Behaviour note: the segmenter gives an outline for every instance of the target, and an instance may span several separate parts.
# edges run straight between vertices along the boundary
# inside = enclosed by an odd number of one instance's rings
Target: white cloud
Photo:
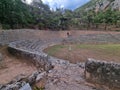
[[[52,8],[54,9],[57,8],[65,8],[74,10],[76,8],[84,4],[89,1],[91,0],[42,0],[43,2],[44,3],[49,5],[51,9]],[[33,1],[31,0],[25,0],[28,2],[26,3],[30,3]]]
[[[64,8],[64,5],[61,5],[60,8]]]
[[[33,0],[26,0],[26,1],[29,5],[32,1]]]
[[[84,4],[89,1],[91,0],[42,0],[43,2],[44,3],[49,5],[50,7],[55,9],[56,7],[59,8],[63,8],[63,7],[68,9],[72,9],[72,10]]]

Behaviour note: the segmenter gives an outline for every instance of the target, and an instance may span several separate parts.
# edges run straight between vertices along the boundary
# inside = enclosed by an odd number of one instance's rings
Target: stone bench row
[[[120,44],[120,37],[115,37],[118,36],[120,35],[120,34],[118,35],[114,35],[116,36],[109,34],[95,34],[97,35],[92,34],[88,35],[90,34],[86,35],[81,35],[79,38],[80,41],[91,42],[89,41],[94,42],[112,42],[110,43],[114,42],[113,43],[117,42],[118,43],[119,42]]]
[[[41,40],[23,40],[21,41],[13,42],[12,41],[11,46],[22,49],[36,52],[40,52],[40,47],[45,44],[45,42]]]
[[[41,39],[46,43],[57,42],[59,42],[63,39],[59,37],[55,38],[50,36],[50,39],[49,37],[43,38],[42,37],[42,36],[37,35],[37,32],[33,30],[11,30],[9,31],[4,31],[0,32],[0,44],[3,45],[8,44],[12,42],[19,41],[20,41],[24,40],[22,41],[27,40],[33,40],[38,39],[36,40]],[[39,33],[40,35],[40,30]]]
[[[1,31],[0,34],[0,43],[4,45],[5,44],[7,44],[14,41],[23,40],[35,39],[36,37],[35,36],[35,32],[30,30],[31,31],[27,30],[12,30],[8,31]]]
[[[54,44],[60,43],[61,39],[57,41],[57,42],[53,40],[53,41],[50,42],[52,43],[41,41],[43,40],[25,40],[13,42],[8,45],[8,51],[12,54],[16,56],[22,57],[27,59],[28,60],[32,61],[35,65],[39,66],[43,66],[41,67],[45,69],[43,70],[48,70],[48,69],[56,64],[60,63],[62,64],[69,63],[69,61],[66,61],[56,58],[50,56],[50,57],[46,54],[43,52],[43,49],[47,48],[49,46],[56,45]]]
[[[71,42],[75,43],[73,42],[78,43],[120,43],[120,34],[113,35],[109,34],[88,34],[86,35],[79,35],[78,37],[74,36],[72,36],[68,38],[64,39],[66,40],[64,41]]]
[[[41,31],[27,30],[11,30],[9,31],[4,31],[0,32],[0,44],[8,44],[8,43],[20,40],[27,40],[31,39],[33,40],[37,39],[41,39],[43,38],[39,38],[42,36],[39,36],[40,32]],[[114,35],[107,33],[109,34],[90,34],[84,35],[74,36],[64,39],[69,42],[73,42],[88,43],[120,43],[120,34],[116,34]],[[49,42],[53,42],[57,43],[55,42],[60,42],[63,38],[59,36],[57,38],[49,36],[51,37],[49,39],[49,37],[44,39],[44,41],[48,43]],[[38,36],[37,33],[38,33],[39,33]]]
[[[33,63],[38,67],[42,68],[46,71],[50,69],[51,69],[52,66],[50,60],[49,62],[49,57],[45,54],[38,52],[34,52],[34,50],[30,51],[32,50],[27,49],[19,48],[21,47],[18,48],[15,46],[11,44],[8,46],[8,51],[12,54],[16,56],[23,57],[25,59],[29,60]]]

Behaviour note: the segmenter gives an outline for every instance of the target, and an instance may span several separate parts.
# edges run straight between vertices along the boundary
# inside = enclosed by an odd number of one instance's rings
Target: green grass
[[[72,47],[73,52],[75,50],[82,50],[80,49],[84,50],[82,49],[86,50],[90,50],[95,52],[99,54],[100,53],[101,54],[102,53],[104,55],[109,55],[107,56],[111,55],[115,56],[120,57],[120,44],[103,44],[97,45],[87,44],[89,45],[85,44],[73,44]],[[53,46],[45,50],[46,53],[47,51],[48,55],[50,55],[54,56],[54,54],[56,54],[58,52],[63,53],[59,51],[62,49],[67,49],[68,51],[69,45],[56,45],[54,46]]]
[[[119,55],[120,55],[120,44],[109,44],[95,45],[89,45],[81,44],[83,45],[79,44],[81,45],[76,45],[76,48],[81,49],[87,49],[101,52],[105,54]]]
[[[53,55],[61,49],[67,47],[63,45],[56,45],[54,46],[53,46],[49,48],[47,48],[49,49],[44,51],[47,51],[48,55]]]
[[[84,44],[80,44],[75,46],[78,48],[83,48],[96,49],[100,49],[113,50],[118,50],[119,49],[120,51],[120,44],[107,44],[95,45],[90,45]]]
[[[35,90],[44,90],[44,88],[43,87],[39,87],[35,86],[34,89]]]
[[[73,44],[69,45],[68,44],[64,45],[57,45],[50,47],[45,50],[44,50],[47,54],[48,52],[48,55],[54,56],[62,59],[69,60],[74,63],[74,62],[83,61],[87,60],[87,58],[94,58],[98,60],[112,61],[119,62],[120,62],[120,44]],[[69,50],[69,47],[71,47],[71,50]],[[70,57],[68,58],[65,57]]]

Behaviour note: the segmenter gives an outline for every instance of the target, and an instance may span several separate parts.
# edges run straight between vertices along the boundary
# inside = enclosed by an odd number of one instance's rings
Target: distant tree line
[[[111,2],[106,6],[107,7],[103,9],[103,7],[102,9],[103,3],[105,4],[105,2],[103,2],[104,0],[89,0],[91,1],[82,6],[78,8],[74,11],[74,15],[75,14],[77,15],[73,18],[79,18],[75,21],[78,23],[76,23],[78,28],[81,29],[81,28],[86,29],[100,29],[102,28],[104,30],[109,30],[115,28],[119,29],[120,31],[120,11],[119,9],[120,7],[117,6],[115,7],[113,2],[116,0],[106,0]]]
[[[25,0],[0,0],[0,26],[4,29],[8,29],[25,28],[32,28],[43,29],[47,29],[58,30],[63,29],[63,30],[68,28],[68,24],[67,24],[69,20],[70,19],[68,19],[63,15],[64,13],[63,9],[50,10],[50,7],[48,5],[44,4],[43,3],[41,0],[33,0],[33,1],[30,5],[25,3]]]
[[[95,26],[95,28],[97,28],[102,25],[104,24],[104,29],[106,29],[108,25],[114,25],[119,27],[120,25],[120,11],[114,10],[109,9],[105,11],[101,11],[97,13],[93,10],[86,11],[83,9],[78,10],[78,9],[73,11],[66,9],[57,8],[56,10],[51,10],[49,6],[45,4],[40,0],[32,0],[34,1],[30,4],[26,4],[25,1],[26,0],[0,0],[0,27],[2,27],[4,29],[9,29],[26,28],[40,29],[47,30],[62,30],[78,28],[79,29],[89,29],[92,27],[90,26]]]
[[[80,15],[77,16],[80,16],[80,19],[77,20],[77,22],[79,25],[78,26],[82,27],[83,26],[84,27],[85,25],[86,29],[89,29],[94,26],[95,30],[96,29],[100,26],[100,27],[104,27],[103,30],[106,30],[108,26],[114,26],[114,28],[118,28],[116,27],[120,28],[120,11],[116,10],[113,10],[110,8],[105,11],[100,11],[96,13],[94,10],[90,10],[86,12],[84,12],[81,14],[78,13],[80,12],[76,12]]]

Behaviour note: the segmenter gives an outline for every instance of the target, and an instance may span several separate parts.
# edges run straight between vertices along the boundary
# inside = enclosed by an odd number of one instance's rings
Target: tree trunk
[[[107,29],[107,23],[105,23],[104,28],[106,31]]]

